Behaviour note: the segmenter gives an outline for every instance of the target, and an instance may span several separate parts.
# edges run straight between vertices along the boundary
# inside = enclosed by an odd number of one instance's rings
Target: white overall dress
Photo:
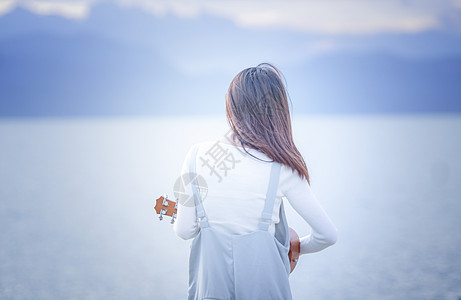
[[[288,227],[282,201],[279,212],[280,222],[275,225],[275,237],[268,230],[271,221],[278,183],[281,165],[276,162],[272,162],[270,178],[264,207],[257,231],[245,234],[233,235],[215,229],[209,226],[208,219],[203,206],[195,178],[191,178],[192,188],[200,230],[192,242],[189,260],[189,277],[188,300],[206,299],[267,300],[288,300],[292,299],[289,281],[290,265],[288,255],[290,240]],[[190,174],[196,174],[195,169],[197,145],[191,155]]]

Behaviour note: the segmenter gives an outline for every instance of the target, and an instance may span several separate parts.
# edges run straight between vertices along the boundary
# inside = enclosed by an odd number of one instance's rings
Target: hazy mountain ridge
[[[425,50],[415,59],[405,58],[405,47],[401,46],[403,55],[399,56],[391,51],[363,50],[335,50],[310,57],[300,46],[319,37],[282,31],[246,30],[233,25],[230,21],[204,16],[197,19],[181,19],[171,16],[158,18],[136,9],[122,9],[114,5],[104,4],[95,6],[87,20],[70,20],[53,16],[39,16],[19,8],[0,18],[0,116],[120,115],[193,114],[222,113],[224,108],[224,95],[231,79],[246,61],[272,61],[280,67],[287,77],[289,90],[295,111],[309,113],[382,113],[461,112],[461,50],[457,53],[460,43],[454,38],[443,34],[427,33],[428,44],[433,41],[446,41],[447,46],[434,45],[434,51]],[[415,37],[409,45],[424,45],[424,37]],[[192,72],[186,72],[184,68],[188,63]],[[371,45],[380,45],[370,37]]]
[[[293,98],[306,97],[307,100],[299,105],[303,111],[314,111],[340,113],[406,113],[461,112],[461,56],[444,57],[419,60],[410,60],[383,53],[375,54],[358,54],[328,55],[303,65],[297,70],[292,71],[293,76],[289,79]],[[304,71],[303,76],[299,76],[299,69]]]

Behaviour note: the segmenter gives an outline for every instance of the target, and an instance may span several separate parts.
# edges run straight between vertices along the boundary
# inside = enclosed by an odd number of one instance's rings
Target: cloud
[[[205,7],[201,1],[189,1],[175,0],[171,1],[157,0],[115,0],[115,2],[122,6],[127,7],[139,7],[146,11],[150,12],[157,16],[161,17],[168,13],[171,13],[177,16],[184,18],[191,18],[198,17]]]
[[[75,19],[79,19],[86,18],[90,10],[90,2],[63,1],[59,2],[49,1],[29,1],[24,4],[24,6],[33,12],[39,14],[49,15],[51,14],[56,15],[60,15],[69,18]]]
[[[353,1],[339,0],[341,1],[290,1],[289,5],[276,1],[270,1],[268,5],[260,1],[244,2],[239,3],[234,1],[231,5],[221,6],[213,2],[206,8],[211,12],[233,20],[238,24],[245,27],[263,27],[282,28],[313,33],[328,34],[361,34],[396,31],[410,32],[425,30],[436,26],[436,17],[429,12],[422,12],[410,7],[403,7],[396,2],[388,1],[381,3],[357,0]]]
[[[0,0],[0,16],[5,14],[12,10],[15,6],[15,1],[13,0]]]
[[[59,15],[67,18],[76,19],[83,19],[87,17],[91,8],[91,4],[95,2],[93,1],[38,1],[30,0],[28,1],[0,0],[0,16],[7,13],[17,6],[23,7],[36,14],[45,15]]]
[[[440,28],[442,24],[442,17],[448,13],[461,13],[461,0],[393,0],[381,1],[359,0],[287,0],[283,1],[277,0],[150,0],[112,0],[123,7],[138,7],[157,16],[162,16],[170,13],[183,18],[194,18],[202,14],[207,14],[231,20],[239,26],[246,28],[267,28],[282,29],[319,34],[370,34],[396,32],[415,33]],[[43,14],[56,14],[71,18],[85,18],[92,7],[90,6],[103,1],[94,0],[80,1],[42,1],[38,0],[20,1],[0,1],[0,14],[10,9],[13,4],[21,5],[36,13]]]
[[[359,0],[287,0],[283,1],[277,0],[199,0],[195,1],[187,0],[178,0],[174,1],[162,0],[149,1],[145,0],[117,0],[125,5],[138,6],[150,11],[159,16],[170,13],[183,17],[197,17],[201,12],[231,20],[239,26],[249,28],[274,28],[321,34],[368,34],[398,32],[412,33],[435,29],[441,26],[441,17],[448,12],[461,12],[461,0],[393,0],[381,1]]]

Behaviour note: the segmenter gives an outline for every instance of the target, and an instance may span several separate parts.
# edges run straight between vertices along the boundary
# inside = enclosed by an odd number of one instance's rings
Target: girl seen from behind
[[[193,239],[189,259],[189,280],[188,299],[292,299],[289,281],[290,265],[288,254],[290,243],[289,231],[284,209],[283,196],[311,229],[311,233],[300,238],[300,255],[320,251],[334,244],[337,239],[337,229],[311,190],[308,170],[305,161],[293,142],[290,114],[287,95],[281,72],[271,64],[264,63],[244,70],[237,74],[230,84],[226,96],[226,112],[230,133],[219,139],[197,143],[192,146],[185,158],[181,174],[188,176],[181,187],[176,221],[174,227],[175,234],[184,239]]]

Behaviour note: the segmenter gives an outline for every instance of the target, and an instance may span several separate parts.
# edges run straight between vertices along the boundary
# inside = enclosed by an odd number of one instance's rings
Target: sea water
[[[229,131],[225,117],[177,117],[147,118],[66,118],[40,119],[1,119],[0,125],[0,299],[186,299],[190,242],[176,237],[168,217],[161,222],[153,211],[154,200],[164,193],[174,199],[174,184],[179,175],[185,155],[193,143],[220,138]],[[303,255],[290,279],[294,299],[460,299],[461,290],[461,115],[329,116],[312,116],[292,115],[294,141],[307,163],[311,177],[311,188],[340,231],[337,244],[321,252]],[[310,233],[309,227],[289,205],[285,198],[288,222],[301,236]]]

